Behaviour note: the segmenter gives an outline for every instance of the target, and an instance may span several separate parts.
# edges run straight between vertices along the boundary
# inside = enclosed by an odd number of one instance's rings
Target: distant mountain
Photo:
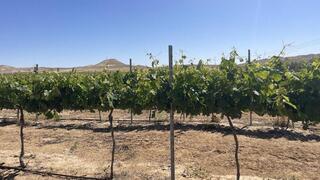
[[[104,69],[112,71],[118,71],[116,70],[123,71],[129,71],[130,66],[124,63],[123,64],[120,60],[114,59],[106,59],[96,64],[92,65],[65,68],[64,66],[63,68],[57,67],[41,67],[41,66],[38,68],[40,72],[45,71],[56,71],[65,72],[72,71],[72,69],[73,69],[80,72],[103,71]],[[10,66],[2,65],[0,65],[0,73],[7,73],[26,72],[33,72],[34,68],[32,67],[28,67],[18,68]],[[133,68],[140,69],[147,68],[147,66],[136,65],[138,66],[133,66]]]
[[[10,70],[14,70],[15,68],[15,67],[3,65],[0,65],[0,72]]]
[[[90,65],[79,67],[75,67],[76,70],[85,71],[101,71],[105,69],[112,70],[125,70],[123,71],[129,70],[129,65],[125,64],[120,61],[116,59],[106,59],[94,65]]]
[[[307,55],[302,55],[290,57],[286,57],[282,59],[285,61],[294,62],[299,62],[303,61],[307,62],[311,61],[311,60],[316,58],[320,58],[320,54],[309,54]]]
[[[302,55],[287,57],[281,57],[281,60],[285,62],[293,63],[296,62],[309,62],[313,59],[316,58],[320,58],[320,54],[309,54],[307,55]],[[258,61],[263,63],[268,61],[270,59],[260,59],[262,60],[258,60]]]
[[[118,67],[129,66],[116,59],[107,59],[105,60],[104,60],[99,63],[93,66],[111,66],[115,67],[116,66]]]

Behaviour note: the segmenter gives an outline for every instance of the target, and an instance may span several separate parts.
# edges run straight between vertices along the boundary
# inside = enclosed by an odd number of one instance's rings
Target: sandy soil
[[[25,130],[25,160],[29,169],[77,176],[102,178],[109,173],[109,166],[111,155],[111,139],[107,121],[85,120],[40,120],[40,122],[28,121]],[[255,126],[238,130],[240,145],[240,154],[241,172],[245,179],[320,179],[320,138],[319,127],[313,127],[312,131],[302,131],[298,124],[294,130],[276,130],[271,126],[265,126],[273,122],[268,118],[255,116]],[[201,122],[180,122],[176,127],[175,135],[176,151],[176,179],[234,179],[235,169],[233,136],[224,119],[219,124],[208,122],[210,118],[202,117]],[[167,123],[147,123],[143,122],[132,125],[116,123],[116,132],[115,179],[169,179],[169,135]],[[8,120],[0,124],[0,162],[8,166],[18,166],[19,145],[19,128],[13,120]],[[15,179],[65,179],[61,176],[43,176],[30,173],[17,172]],[[67,112],[63,115],[68,117],[75,116],[90,118],[97,118],[96,114]],[[14,116],[14,111],[1,111],[0,117]],[[116,112],[115,117],[125,118],[128,114],[124,112]],[[7,176],[14,171],[0,170],[0,176]],[[248,122],[235,120],[237,127],[242,127]],[[140,116],[134,116],[140,119],[146,119],[148,112]],[[106,112],[102,115],[106,118]],[[32,115],[26,115],[31,119]]]

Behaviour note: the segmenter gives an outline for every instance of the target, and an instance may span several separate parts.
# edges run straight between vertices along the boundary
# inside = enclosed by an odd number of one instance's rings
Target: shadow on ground
[[[268,139],[286,138],[287,140],[296,141],[315,141],[320,142],[320,136],[316,134],[306,134],[292,130],[278,129],[258,130],[243,129],[236,128],[237,135],[240,135],[253,138]],[[224,135],[231,135],[232,133],[230,127],[218,124],[208,123],[197,124],[183,123],[175,123],[175,129],[181,133],[192,130],[195,131],[201,131],[213,133],[220,133]],[[87,130],[95,132],[99,132],[103,133],[110,132],[110,127],[103,128],[94,126],[98,122],[90,122],[83,124],[57,124],[43,125],[39,123],[32,123],[28,122],[30,123],[26,123],[26,126],[35,126],[41,129],[63,129],[70,130],[74,129],[83,130]],[[169,131],[169,125],[161,123],[154,123],[152,124],[141,124],[125,125],[121,125],[114,127],[114,131],[117,132],[143,131]],[[8,121],[3,122],[5,123],[0,123],[0,127],[8,125],[16,124],[16,122]]]

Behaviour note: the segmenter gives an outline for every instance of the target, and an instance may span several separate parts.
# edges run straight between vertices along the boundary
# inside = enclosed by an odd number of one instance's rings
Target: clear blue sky
[[[167,45],[173,44],[175,57],[179,57],[179,50],[183,50],[189,58],[218,59],[223,53],[227,54],[233,47],[238,49],[240,55],[245,56],[249,47],[252,51],[253,56],[260,56],[265,57],[279,52],[283,43],[293,43],[292,47],[288,48],[287,55],[291,55],[311,53],[320,53],[320,16],[319,12],[320,0],[168,0],[20,0],[0,0],[0,64],[16,66],[32,66],[37,63],[41,66],[74,66],[94,64],[106,58],[116,58],[126,62],[129,58],[133,58],[135,64],[149,65],[150,63],[145,54],[150,52],[160,58],[162,64],[167,63]]]

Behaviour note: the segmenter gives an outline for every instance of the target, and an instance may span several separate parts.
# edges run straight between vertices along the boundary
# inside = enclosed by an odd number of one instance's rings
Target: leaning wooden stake
[[[232,122],[229,116],[227,116],[228,121],[230,126],[231,127],[234,138],[235,144],[236,145],[235,150],[235,158],[236,164],[237,174],[237,178],[235,179],[239,180],[240,178],[240,167],[238,155],[239,148],[239,144],[238,140],[237,135]]]
[[[110,175],[110,179],[113,179],[113,170],[114,162],[115,150],[115,146],[116,146],[114,134],[113,123],[113,117],[112,112],[113,114],[113,109],[111,109],[111,110],[108,117],[110,125],[110,129],[112,141],[112,153],[111,160]]]
[[[174,140],[174,120],[173,103],[171,98],[170,107],[170,153],[171,171],[171,180],[175,180],[175,157]],[[171,89],[172,89],[173,77],[173,58],[172,47],[173,46],[169,45],[169,80]]]
[[[23,130],[25,121],[24,120],[24,115],[23,110],[20,106],[19,110],[20,108],[20,139],[21,149],[19,157],[19,161],[20,165],[22,168],[26,167],[24,161],[23,162],[24,154],[24,135]]]

